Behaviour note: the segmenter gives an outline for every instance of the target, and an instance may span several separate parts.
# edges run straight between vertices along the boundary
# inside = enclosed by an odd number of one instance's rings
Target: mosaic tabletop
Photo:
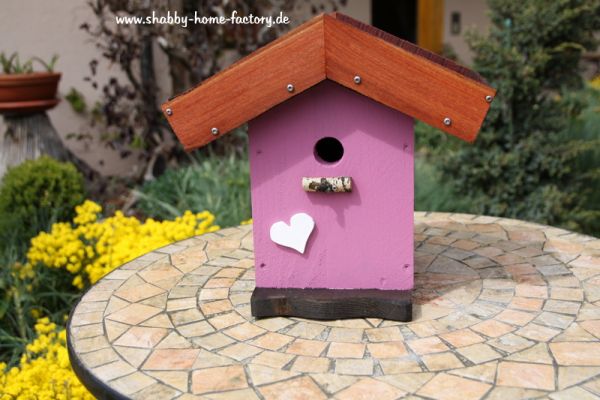
[[[250,298],[254,285],[252,226],[243,226],[196,237],[153,251],[118,268],[89,290],[76,307],[69,322],[68,343],[73,367],[86,386],[99,397],[145,399],[326,399],[385,399],[408,398],[445,399],[519,399],[523,398],[600,399],[600,240],[555,228],[514,220],[459,214],[415,213],[415,259],[414,322],[404,323],[374,319],[319,321],[281,317],[257,320],[250,315]]]

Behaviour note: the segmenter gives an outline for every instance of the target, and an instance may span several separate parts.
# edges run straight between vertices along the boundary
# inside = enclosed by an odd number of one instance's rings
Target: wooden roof
[[[476,73],[451,61],[375,28],[338,13],[318,16],[211,77],[196,87],[162,104],[162,109],[176,134],[187,150],[201,147],[264,112],[326,79],[332,80],[361,94],[467,141],[475,139],[490,105],[485,97],[495,95],[495,91]],[[362,81],[357,85],[353,78],[358,75]],[[295,87],[292,92],[287,90],[288,83]],[[218,129],[218,135],[212,133],[213,127]],[[443,123],[448,117],[451,121],[449,125]]]

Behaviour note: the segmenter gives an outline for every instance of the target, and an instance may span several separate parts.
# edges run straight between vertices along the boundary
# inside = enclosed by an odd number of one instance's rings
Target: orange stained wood
[[[466,141],[474,140],[489,108],[486,96],[495,96],[495,90],[474,78],[474,73],[430,54],[409,44],[398,45],[393,40],[402,41],[373,28],[363,26],[346,16],[333,14],[318,16],[210,78],[195,88],[163,104],[162,109],[176,134],[187,150],[200,147],[263,113],[278,104],[326,79],[332,80],[374,100],[441,129]],[[356,75],[361,77],[360,85],[353,82]],[[294,85],[293,91],[287,91],[288,84]],[[446,117],[452,122],[448,125],[443,124]],[[212,128],[218,128],[217,136],[211,132]]]

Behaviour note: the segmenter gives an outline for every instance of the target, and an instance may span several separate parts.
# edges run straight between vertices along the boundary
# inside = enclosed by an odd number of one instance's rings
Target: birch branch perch
[[[311,192],[338,193],[352,192],[352,181],[351,177],[302,177],[302,186],[305,192]]]

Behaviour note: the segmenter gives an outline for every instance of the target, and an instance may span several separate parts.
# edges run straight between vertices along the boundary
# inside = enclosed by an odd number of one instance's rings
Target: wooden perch
[[[352,181],[351,177],[302,177],[302,186],[305,192],[311,192],[338,193],[351,192],[352,190]]]

